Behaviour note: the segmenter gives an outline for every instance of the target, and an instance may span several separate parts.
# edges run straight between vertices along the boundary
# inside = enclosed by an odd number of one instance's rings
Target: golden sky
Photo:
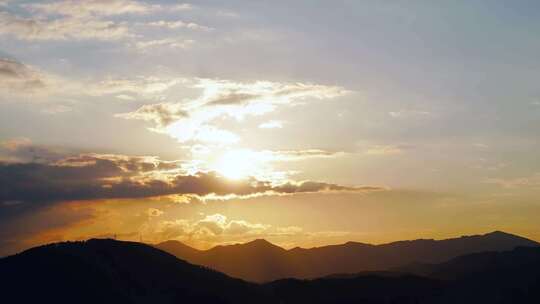
[[[121,239],[154,242],[176,239],[199,248],[263,238],[287,248],[316,246],[353,241],[376,243],[418,238],[441,238],[503,230],[540,241],[540,141],[540,93],[537,82],[540,77],[540,20],[536,2],[476,1],[410,1],[407,5],[380,1],[172,1],[98,0],[0,1],[0,256],[52,241],[116,236]]]

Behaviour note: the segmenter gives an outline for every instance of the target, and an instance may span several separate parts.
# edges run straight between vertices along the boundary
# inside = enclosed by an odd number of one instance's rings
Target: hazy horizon
[[[377,244],[423,238],[441,239],[501,231],[540,241],[540,86],[540,3],[536,1],[410,1],[406,4],[388,1],[278,1],[68,0],[33,1],[0,0],[0,257],[44,243],[115,236],[119,239],[155,243],[173,239],[202,250],[218,245],[265,239],[283,248],[320,246],[354,241]]]

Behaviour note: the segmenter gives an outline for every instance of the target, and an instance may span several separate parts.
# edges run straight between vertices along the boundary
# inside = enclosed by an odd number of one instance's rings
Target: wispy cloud
[[[14,93],[20,92],[33,93],[47,88],[47,76],[36,69],[16,61],[8,59],[0,59],[0,90],[8,91]]]
[[[185,22],[181,20],[172,21],[158,20],[160,21],[155,21],[147,23],[146,24],[147,26],[154,27],[162,28],[175,29],[188,29],[197,30],[208,31],[212,30],[212,28],[207,26],[202,25],[192,22]]]
[[[9,14],[4,12],[0,12],[0,35],[10,35],[18,39],[27,40],[85,40],[89,39],[106,40],[115,40],[134,36],[130,32],[126,24],[112,21],[97,19],[62,18],[52,19],[47,19],[25,18]]]
[[[371,155],[393,155],[400,154],[405,150],[410,148],[410,146],[406,145],[376,145],[369,147],[365,152],[366,154]]]
[[[165,107],[160,106],[160,111],[147,111],[156,105],[146,105],[132,112],[117,115],[117,117],[158,122],[151,130],[167,134],[183,142],[191,141],[220,142],[220,136],[203,136],[201,129],[205,133],[214,133],[218,135],[224,135],[216,126],[211,123],[218,118],[228,117],[241,121],[245,116],[262,115],[274,111],[277,107],[302,104],[311,99],[330,99],[344,95],[350,92],[341,87],[299,83],[288,84],[263,81],[244,83],[222,80],[198,79],[192,86],[203,90],[201,96],[188,102],[180,103],[170,103]],[[176,114],[180,111],[187,114],[180,117]],[[164,119],[175,115],[176,120]],[[230,134],[231,139],[233,134],[226,130],[221,130]],[[140,115],[142,111],[144,116]]]
[[[153,5],[142,2],[129,0],[87,0],[83,1],[65,0],[61,1],[46,3],[36,3],[24,5],[27,8],[32,11],[44,14],[51,15],[58,14],[68,16],[79,17],[79,18],[93,15],[102,16],[108,16],[134,13],[135,14],[143,14],[163,8],[159,5]]]
[[[160,103],[156,104],[145,105],[136,110],[137,111],[121,114],[117,114],[116,116],[121,118],[130,119],[135,119],[140,120],[149,121],[153,122],[156,126],[158,130],[166,127],[176,121],[189,116],[188,112],[184,110],[180,104],[172,103]]]
[[[166,38],[162,39],[155,40],[139,41],[135,42],[135,48],[140,51],[145,52],[151,49],[159,48],[180,49],[186,49],[192,46],[195,42],[194,40],[190,39]]]
[[[490,178],[484,181],[485,183],[494,184],[501,186],[501,187],[511,189],[523,187],[540,187],[540,172],[528,177],[508,178]]]
[[[136,76],[128,78],[120,78],[108,77],[104,79],[69,79],[56,74],[48,73],[36,67],[32,66],[10,59],[4,59],[0,58],[0,92],[15,96],[23,96],[32,95],[33,99],[25,99],[29,101],[41,101],[55,104],[44,110],[47,114],[54,113],[66,112],[70,106],[60,104],[53,99],[49,98],[41,98],[54,96],[60,99],[73,99],[69,97],[86,96],[102,96],[113,95],[117,98],[125,100],[133,100],[137,97],[141,97],[147,99],[159,99],[161,94],[180,84],[188,82],[188,80],[183,78],[167,78],[140,76]]]
[[[131,30],[131,24],[126,21],[116,21],[110,17],[132,13],[138,15],[166,11],[190,10],[192,6],[188,4],[164,5],[128,0],[90,0],[82,1],[66,0],[53,2],[23,4],[19,6],[30,13],[31,17],[23,17],[5,12],[0,12],[0,35],[10,35],[18,39],[25,40],[88,40],[92,39],[99,40],[116,40],[135,37],[136,35]],[[197,28],[197,23],[187,23],[186,28]],[[200,26],[200,30],[206,27]]]

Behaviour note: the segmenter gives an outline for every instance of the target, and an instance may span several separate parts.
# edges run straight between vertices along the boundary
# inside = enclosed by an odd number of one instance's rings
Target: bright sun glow
[[[242,179],[255,174],[258,167],[258,161],[252,152],[248,150],[232,150],[225,153],[219,160],[215,169],[219,173],[227,178],[232,179]]]

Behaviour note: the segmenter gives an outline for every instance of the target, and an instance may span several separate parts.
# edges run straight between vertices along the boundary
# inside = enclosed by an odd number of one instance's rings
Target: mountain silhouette
[[[443,263],[423,264],[422,272],[428,270],[424,276],[392,272],[368,272],[353,274],[338,274],[316,279],[284,279],[263,284],[249,283],[200,266],[192,265],[165,252],[145,244],[104,239],[94,239],[83,242],[66,242],[37,247],[13,256],[0,259],[0,300],[4,303],[220,303],[272,303],[295,304],[301,303],[332,304],[360,303],[441,304],[459,303],[468,304],[540,303],[540,247],[517,247],[512,250],[475,253],[457,257]],[[263,240],[258,240],[246,244],[232,246],[236,249],[250,249],[251,255],[260,251],[284,250]],[[231,246],[221,246],[214,249],[219,251]]]
[[[218,246],[208,250],[197,250],[176,241],[169,241],[155,245],[157,247],[191,263],[202,265],[225,273],[231,276],[254,282],[266,282],[286,278],[297,278],[301,279],[322,277],[338,273],[355,273],[369,271],[407,271],[407,267],[415,264],[414,271],[419,272],[419,265],[441,263],[461,255],[478,252],[511,250],[519,246],[539,246],[539,244],[529,239],[498,231],[482,235],[466,236],[443,240],[423,239],[408,241],[401,241],[379,245],[374,245],[355,242],[348,242],[344,244],[319,247],[307,249],[297,248],[286,250],[263,240],[256,240],[248,243],[224,246]]]
[[[0,301],[4,303],[37,303],[44,302],[65,303],[247,303],[252,302],[265,303],[267,297],[261,294],[259,286],[236,279],[231,278],[221,273],[199,266],[192,265],[156,248],[139,243],[118,241],[107,239],[92,239],[84,242],[68,242],[48,245],[34,248],[13,256],[0,259],[0,299],[11,299],[11,301]]]

